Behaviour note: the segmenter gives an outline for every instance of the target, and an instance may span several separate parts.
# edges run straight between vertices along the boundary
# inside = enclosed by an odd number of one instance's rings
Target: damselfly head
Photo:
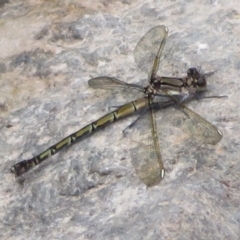
[[[193,87],[197,88],[198,91],[205,91],[206,89],[207,84],[206,81],[205,75],[200,73],[197,69],[193,67],[194,68],[189,68],[187,72],[187,78],[191,81],[193,82],[191,83]]]

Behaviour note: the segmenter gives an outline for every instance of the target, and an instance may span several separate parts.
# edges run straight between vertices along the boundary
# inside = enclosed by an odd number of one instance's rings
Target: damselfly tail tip
[[[9,169],[9,173],[15,174],[16,176],[16,171],[14,166],[13,166]]]
[[[9,170],[9,172],[13,174],[17,177],[21,175],[27,171],[28,170],[27,167],[26,162],[27,162],[25,159],[24,161],[14,164]]]

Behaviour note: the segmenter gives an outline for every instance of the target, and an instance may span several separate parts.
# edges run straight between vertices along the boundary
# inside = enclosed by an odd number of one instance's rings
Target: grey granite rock
[[[240,2],[232,0],[197,1],[105,1],[18,1],[7,2],[0,6],[0,137],[0,197],[0,239],[182,239],[240,239],[240,204],[239,117],[240,107],[239,103],[240,31]],[[215,146],[205,145],[188,136],[175,126],[171,126],[161,112],[158,113],[158,123],[161,133],[161,149],[166,171],[165,179],[158,185],[148,189],[139,179],[132,164],[129,150],[134,146],[133,140],[123,137],[122,132],[135,118],[129,118],[112,125],[68,149],[64,150],[18,180],[8,173],[9,166],[21,160],[31,158],[64,137],[108,112],[110,106],[120,105],[134,99],[125,99],[125,95],[117,92],[96,91],[88,88],[87,79],[103,75],[113,76],[128,82],[142,82],[145,86],[147,76],[137,68],[133,58],[133,51],[137,42],[146,31],[155,25],[167,25],[170,31],[168,40],[164,50],[159,73],[163,75],[184,76],[188,67],[195,66],[206,72],[217,71],[208,80],[208,95],[228,95],[226,99],[206,99],[189,103],[188,106],[217,126],[224,134],[223,140]]]

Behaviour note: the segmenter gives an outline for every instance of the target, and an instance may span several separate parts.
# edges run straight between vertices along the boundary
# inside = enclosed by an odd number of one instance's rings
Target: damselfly
[[[160,61],[160,57],[166,41],[168,33],[168,29],[164,26],[156,26],[149,30],[141,39],[136,46],[134,52],[135,61],[140,69],[146,72],[150,71],[149,76],[149,84],[146,88],[136,84],[129,84],[115,78],[106,76],[94,78],[89,80],[89,86],[93,88],[111,89],[116,88],[120,88],[124,90],[136,89],[142,92],[143,97],[123,105],[116,110],[109,113],[79,130],[60,141],[38,155],[30,159],[19,162],[12,166],[11,171],[17,176],[21,175],[67,146],[69,146],[81,140],[102,128],[117,120],[130,115],[135,112],[141,109],[149,109],[148,113],[141,117],[140,121],[148,120],[141,125],[143,131],[146,137],[141,143],[141,147],[137,148],[132,152],[133,164],[140,178],[148,187],[157,184],[164,176],[164,168],[161,156],[157,131],[157,126],[155,118],[154,111],[172,105],[177,105],[180,110],[185,113],[188,119],[198,136],[204,143],[215,144],[221,140],[222,136],[221,132],[214,126],[199,115],[191,110],[182,103],[195,97],[206,91],[206,76],[210,74],[202,74],[195,68],[188,69],[186,77],[182,78],[157,76]]]

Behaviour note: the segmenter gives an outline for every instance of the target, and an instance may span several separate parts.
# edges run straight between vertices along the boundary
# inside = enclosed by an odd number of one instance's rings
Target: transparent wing
[[[174,102],[178,110],[177,113],[169,115],[165,114],[165,117],[168,116],[168,122],[172,122],[173,125],[178,125],[183,131],[201,141],[201,142],[213,145],[217,144],[222,138],[222,132],[209,122],[198,114],[193,111],[187,107],[187,106],[182,103],[179,102],[176,97],[172,96],[168,91],[164,90],[164,91],[168,96],[171,100],[170,101]],[[162,108],[162,104],[160,102],[160,108]],[[156,103],[154,108],[158,108]]]
[[[152,186],[158,184],[162,179],[164,175],[164,169],[161,155],[160,150],[158,137],[157,132],[157,128],[155,119],[154,112],[150,106],[149,110],[144,115],[139,118],[134,126],[127,129],[128,138],[137,145],[133,148],[130,151],[132,162],[137,174],[142,182],[148,186]]]
[[[101,77],[93,78],[88,81],[88,85],[92,88],[97,89],[129,89],[129,88],[138,90],[143,91],[143,87],[139,86],[141,85],[133,84],[129,84],[125,82],[113,77],[103,76]]]
[[[166,41],[168,33],[168,29],[164,26],[156,26],[148,31],[140,40],[136,46],[134,52],[134,57],[137,64],[140,69],[147,73],[150,73],[149,76],[150,77],[156,74],[159,66],[160,61],[160,57]],[[89,80],[88,83],[91,88],[98,89],[135,89],[143,91],[143,87],[139,85],[135,84],[129,84],[118,79],[111,77],[103,76],[95,78]]]
[[[150,77],[157,73],[160,61],[160,57],[166,41],[168,34],[168,29],[164,26],[156,26],[149,30],[140,40],[137,44],[134,50],[134,55],[135,61],[139,68],[143,71],[147,73]]]
[[[147,112],[136,121],[133,126],[129,127],[127,133],[130,140],[136,144],[136,146],[130,150],[132,163],[141,181],[148,186],[152,186],[158,184],[164,176],[164,168],[160,151],[158,132],[155,115],[155,112],[158,111],[161,118],[161,127],[164,132],[172,132],[173,128],[172,127],[180,128],[189,135],[194,137],[201,141],[201,142],[214,145],[220,141],[222,137],[222,133],[216,127],[183,104],[177,100],[181,100],[182,96],[171,96],[166,90],[167,98],[162,98],[155,97],[154,101]],[[160,138],[164,140],[166,138]]]
[[[143,91],[144,91],[143,87],[140,86],[136,84],[129,84],[116,78],[104,76],[103,77],[99,77],[95,78],[89,80],[88,83],[90,87],[95,89],[112,90],[107,93],[111,93],[113,98],[113,95],[118,92],[121,93],[119,96],[121,99],[124,99],[124,101],[132,101],[133,99],[140,98],[144,96]]]

